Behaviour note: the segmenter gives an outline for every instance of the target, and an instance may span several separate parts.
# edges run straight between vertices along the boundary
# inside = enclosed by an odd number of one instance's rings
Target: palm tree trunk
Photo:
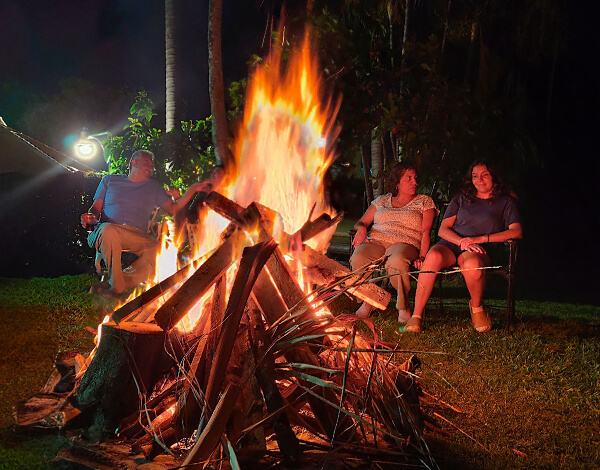
[[[451,0],[448,0],[447,7],[446,17],[444,23],[444,31],[441,45],[440,54],[440,58],[443,59],[444,54],[447,40],[450,17]]]
[[[471,34],[469,47],[468,52],[468,56],[465,71],[464,81],[463,82],[465,86],[468,85],[471,77],[471,73],[474,55],[475,53],[476,41],[478,29],[478,24],[475,20],[471,26]]]
[[[227,166],[233,163],[233,159],[229,146],[231,138],[229,131],[225,107],[225,99],[222,69],[221,38],[222,8],[222,0],[209,0],[208,45],[209,75],[209,93],[211,106],[212,122],[212,139],[216,154],[223,164]]]
[[[176,54],[175,33],[176,29],[175,22],[176,17],[175,8],[175,0],[165,0],[165,50],[166,72],[166,94],[165,98],[166,114],[165,131],[169,132],[176,126],[176,87],[175,83],[176,73]]]
[[[405,62],[405,58],[406,46],[408,42],[408,32],[410,16],[410,4],[411,0],[406,0],[405,6],[404,25],[403,35],[402,48],[402,54],[401,67],[403,67]]]
[[[373,129],[371,136],[371,167],[373,175],[376,180],[376,184],[373,189],[373,195],[375,198],[385,193],[383,173],[384,168],[383,159],[383,151],[381,138],[376,136],[377,129]]]
[[[367,207],[373,200],[373,188],[371,178],[371,168],[369,156],[366,151],[366,145],[359,145],[360,152],[364,174],[365,188],[367,200]]]

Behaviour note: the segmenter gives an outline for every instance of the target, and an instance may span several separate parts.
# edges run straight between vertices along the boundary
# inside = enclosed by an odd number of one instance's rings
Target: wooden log
[[[248,221],[244,214],[244,208],[238,204],[222,195],[214,191],[209,194],[205,200],[205,204],[214,211],[233,222],[237,223],[240,227],[244,227],[247,225]]]
[[[143,323],[133,323],[123,322],[117,326],[113,321],[101,325],[101,338],[95,355],[82,378],[78,388],[72,398],[73,404],[79,409],[92,412],[94,423],[90,429],[91,439],[99,439],[107,432],[112,433],[120,420],[138,408],[141,398],[146,397],[156,381],[172,364],[164,349],[165,333],[158,325]]]
[[[275,382],[274,373],[275,362],[272,353],[267,350],[268,339],[260,312],[255,303],[249,300],[248,310],[253,338],[254,354],[258,363],[255,372],[256,379],[261,390],[268,413],[273,413],[283,408],[285,403]],[[274,416],[271,421],[272,426],[275,433],[279,448],[285,459],[293,459],[298,457],[302,452],[298,439],[291,428],[288,416],[284,411]]]
[[[224,430],[227,422],[234,408],[239,395],[239,389],[237,385],[229,384],[223,393],[208,422],[202,431],[193,447],[188,453],[181,467],[187,469],[200,469],[203,465],[194,465],[206,461],[219,441]]]
[[[254,300],[259,306],[265,316],[268,320],[269,324],[273,324],[287,312],[288,307],[267,270],[263,269],[260,274],[253,288],[252,295]]]
[[[175,395],[170,395],[153,407],[149,407],[146,404],[146,409],[135,412],[120,422],[116,434],[120,439],[133,437],[143,432],[145,428],[155,425],[154,420],[177,403],[177,399]]]
[[[68,401],[66,394],[50,393],[40,392],[27,400],[19,403],[14,407],[14,417],[18,426],[24,428],[43,430],[56,429],[64,429],[80,416],[81,411],[71,405]]]
[[[232,236],[222,243],[218,249],[186,280],[174,295],[167,300],[164,305],[159,308],[154,317],[155,321],[161,328],[168,330],[172,328],[186,315],[189,310],[200,297],[205,294],[208,289],[229,267],[235,259],[235,255],[242,245],[245,239],[243,232],[237,231]]]
[[[175,273],[171,276],[149,289],[119,308],[112,314],[111,318],[115,323],[119,323],[122,321],[126,321],[126,317],[158,297],[164,292],[174,286],[178,283],[185,279],[188,274],[189,269],[188,265]]]
[[[242,432],[261,420],[263,415],[263,400],[257,380],[253,372],[257,366],[251,334],[247,306],[242,318],[227,371],[226,382],[243,384],[240,388],[240,395],[227,427],[227,435],[242,464],[252,464],[266,453],[266,447],[265,432],[262,426],[255,427],[246,432]],[[250,298],[247,303],[253,303]]]
[[[323,214],[314,220],[306,222],[299,231],[300,233],[301,239],[303,242],[308,240],[337,224],[343,219],[344,213],[342,212],[332,218],[327,214]]]
[[[199,390],[205,391],[211,367],[211,362],[215,354],[226,306],[226,276],[222,275],[215,285],[207,332],[202,338],[202,347],[197,350],[188,373],[190,378],[186,384],[184,391],[180,399],[181,417],[177,424],[177,429],[182,436],[189,436],[197,428],[203,406],[198,396],[191,392],[192,385],[198,394]]]
[[[318,281],[328,280],[332,282],[344,277],[351,276],[352,271],[333,260],[311,248],[305,245],[304,248],[304,265],[308,276],[312,276],[311,270],[317,270],[321,276]],[[382,310],[386,309],[391,298],[391,294],[373,283],[362,283],[358,275],[348,279],[344,284],[349,287],[348,293]]]
[[[226,368],[230,358],[238,327],[247,301],[255,281],[266,261],[271,255],[276,246],[274,239],[245,249],[241,260],[239,269],[234,282],[223,321],[222,333],[220,337],[212,367],[206,392],[207,408],[212,411],[216,405],[225,375]]]

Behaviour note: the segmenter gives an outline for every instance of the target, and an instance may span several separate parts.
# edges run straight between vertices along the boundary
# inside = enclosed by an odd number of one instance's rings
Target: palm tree
[[[165,98],[166,114],[166,124],[165,128],[166,132],[171,131],[176,125],[176,105],[175,101],[176,97],[175,83],[176,71],[176,58],[175,35],[175,21],[176,17],[175,10],[175,0],[165,0],[165,48],[166,70],[166,94]]]
[[[225,99],[222,66],[221,41],[222,5],[222,0],[209,0],[208,39],[209,81],[209,93],[211,106],[212,122],[212,133],[215,152],[223,164],[227,166],[233,162],[233,158],[229,146],[231,140],[231,136],[229,131],[225,107]]]

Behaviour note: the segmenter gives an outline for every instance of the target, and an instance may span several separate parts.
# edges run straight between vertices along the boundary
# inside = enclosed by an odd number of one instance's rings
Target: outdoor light
[[[74,153],[76,157],[82,160],[87,161],[91,160],[103,153],[103,148],[99,141],[96,137],[88,135],[87,128],[83,128],[80,134],[80,138],[76,140],[73,146]]]

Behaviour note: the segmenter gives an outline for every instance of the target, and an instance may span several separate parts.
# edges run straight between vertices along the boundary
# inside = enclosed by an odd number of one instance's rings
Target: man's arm
[[[95,224],[99,221],[101,214],[103,206],[103,199],[96,199],[88,210],[88,212],[81,215],[80,220],[83,227],[87,229]]]
[[[176,201],[170,200],[164,203],[160,208],[172,215],[174,215],[181,210],[186,207],[196,193],[200,191],[206,191],[209,187],[206,182],[196,182],[190,186],[190,187],[183,196]]]

